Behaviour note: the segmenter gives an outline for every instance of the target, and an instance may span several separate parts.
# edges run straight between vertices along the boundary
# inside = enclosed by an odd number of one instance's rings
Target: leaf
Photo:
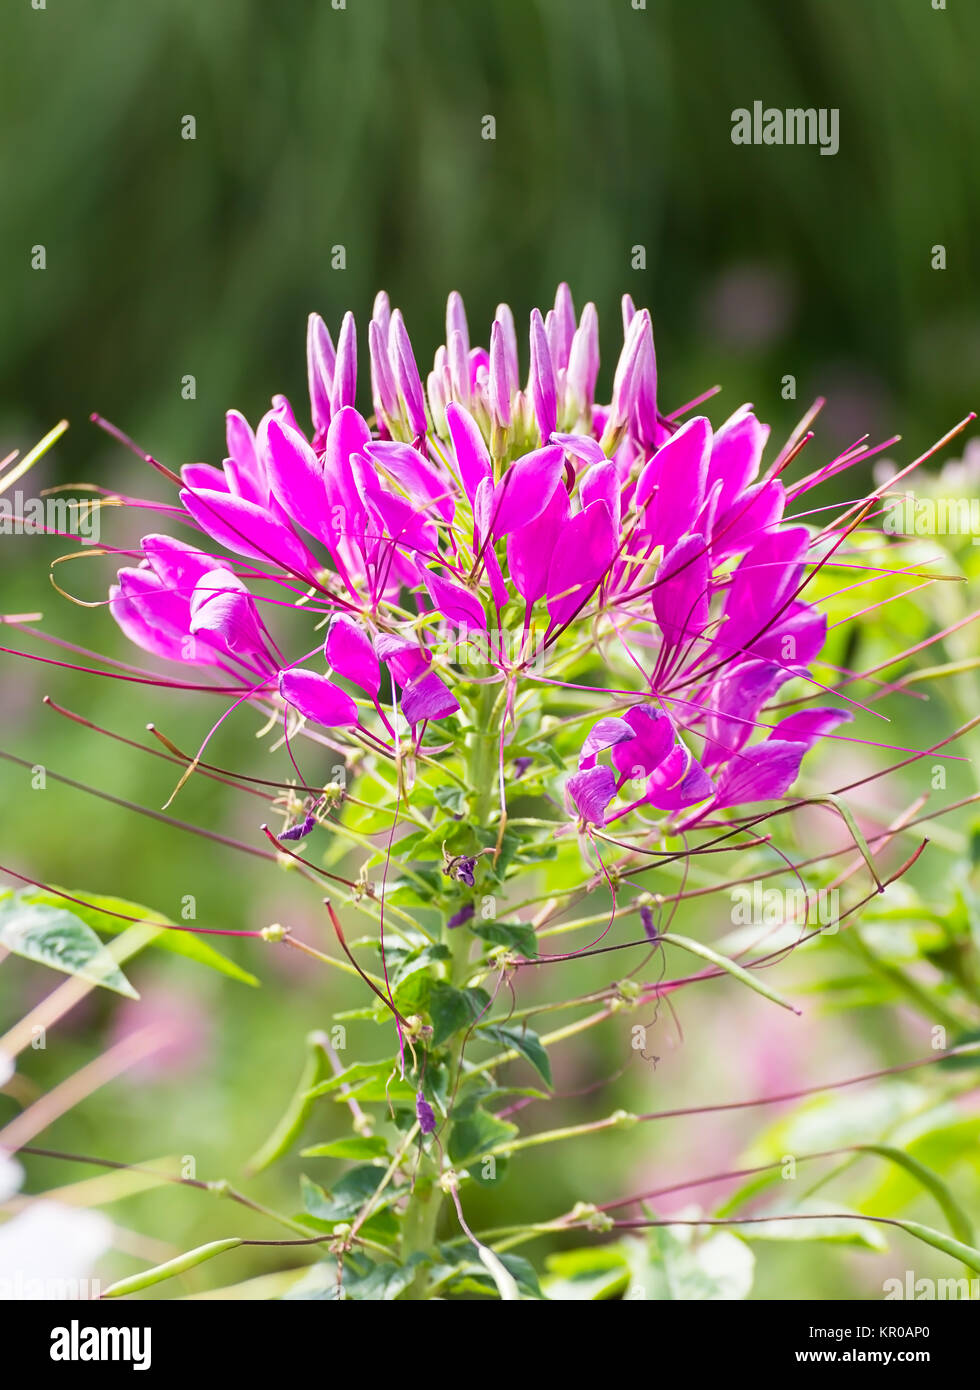
[[[857,1146],[857,1150],[877,1154],[905,1170],[935,1198],[943,1213],[955,1238],[966,1245],[972,1245],[974,1237],[972,1223],[969,1217],[956,1200],[946,1184],[931,1169],[903,1150],[884,1144],[864,1144]]]
[[[461,990],[443,981],[434,981],[431,988],[428,1011],[433,1025],[432,1047],[438,1047],[460,1029],[471,1026],[490,1004],[490,997],[482,988]]]
[[[430,1262],[430,1257],[421,1252],[415,1252],[403,1266],[392,1261],[382,1261],[372,1265],[366,1274],[352,1280],[345,1280],[344,1287],[346,1295],[350,1299],[364,1301],[393,1301],[411,1285],[418,1270]]]
[[[980,1030],[973,1030],[957,1036],[952,1044],[952,1049],[964,1049],[959,1055],[948,1056],[940,1061],[937,1066],[947,1070],[957,1070],[966,1069],[980,1065]]]
[[[747,1298],[754,1278],[755,1256],[743,1240],[728,1231],[715,1231],[707,1235],[697,1228],[689,1226],[653,1227],[645,1240],[628,1239],[622,1243],[630,1265],[631,1278],[624,1300],[734,1301]]]
[[[612,1298],[624,1291],[629,1281],[629,1265],[623,1249],[618,1244],[585,1248],[548,1255],[545,1262],[549,1273],[544,1282],[544,1288],[548,1297],[555,1301],[598,1301]]]
[[[454,1122],[449,1142],[448,1154],[454,1164],[465,1166],[472,1160],[483,1158],[493,1147],[505,1142],[518,1133],[518,1127],[480,1108],[476,1109]]]
[[[99,934],[117,935],[131,928],[135,923],[124,919],[133,918],[148,924],[146,945],[156,946],[214,969],[228,977],[257,988],[259,983],[258,979],[216,950],[201,936],[189,931],[175,929],[166,917],[152,909],[125,899],[78,890],[71,894],[71,903],[56,892],[32,891],[23,894],[26,901],[47,903],[55,907],[66,907]],[[159,929],[154,931],[153,924],[159,923]]]
[[[677,946],[703,958],[725,971],[762,996],[793,1012],[798,1012],[788,1000],[767,985],[754,972],[747,970],[727,957],[719,954],[709,947],[698,941],[671,933],[664,933],[659,940]]]
[[[355,1063],[333,1076],[315,1085],[309,1093],[312,1099],[335,1092],[335,1099],[340,1102],[352,1099],[375,1101],[414,1102],[415,1090],[398,1076],[397,1063],[389,1059],[371,1063]]]
[[[266,1142],[246,1165],[246,1172],[252,1174],[263,1170],[288,1150],[303,1128],[313,1104],[315,1086],[330,1069],[325,1036],[321,1033],[314,1032],[307,1036],[307,1057],[298,1086],[284,1114]]]
[[[531,925],[520,923],[504,923],[482,922],[472,927],[473,933],[488,942],[511,949],[530,959],[536,958],[538,953],[537,934]]]
[[[0,946],[13,953],[133,999],[140,997],[122,973],[112,955],[89,926],[71,911],[44,903],[24,901],[20,894],[13,894],[0,901]]]
[[[301,1152],[301,1157],[328,1157],[351,1160],[361,1160],[387,1156],[388,1150],[386,1141],[380,1136],[357,1135],[305,1148]]]
[[[744,1240],[791,1241],[819,1241],[858,1246],[880,1253],[887,1250],[887,1243],[875,1222],[859,1219],[860,1213],[850,1213],[847,1208],[836,1203],[833,1214],[823,1214],[826,1208],[817,1200],[799,1202],[790,1212],[781,1209],[762,1214],[781,1218],[785,1215],[793,1219],[778,1219],[745,1226],[739,1233]]]
[[[481,1037],[493,1039],[509,1049],[515,1050],[527,1060],[543,1078],[550,1088],[553,1084],[551,1066],[549,1057],[537,1034],[528,1029],[519,1030],[498,1025],[494,1025],[481,1031]]]
[[[329,1193],[304,1175],[300,1179],[305,1212],[318,1221],[334,1224],[355,1216],[376,1191],[384,1174],[384,1169],[371,1164],[365,1164],[352,1169],[336,1182]],[[389,1204],[400,1195],[389,1187],[377,1199],[376,1209]]]
[[[980,1250],[971,1245],[959,1241],[920,1223],[906,1219],[890,1218],[891,1222],[920,1240],[959,1261],[980,1274]]]

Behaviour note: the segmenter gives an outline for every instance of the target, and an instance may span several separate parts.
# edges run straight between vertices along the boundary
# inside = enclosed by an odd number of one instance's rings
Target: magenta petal
[[[346,406],[354,406],[356,398],[357,360],[356,329],[353,313],[346,312],[338,339],[336,357],[330,396],[330,407],[333,415]]]
[[[693,417],[661,447],[656,456],[658,489],[653,516],[653,535],[666,551],[673,547],[682,535],[692,530],[706,493],[706,484],[712,439],[710,423],[705,417]]]
[[[583,744],[579,758],[579,768],[584,769],[595,765],[595,761],[598,754],[615,745],[627,740],[632,742],[636,736],[636,732],[626,720],[615,716],[600,719],[593,725]]]
[[[802,742],[809,748],[820,738],[843,723],[851,722],[854,716],[851,712],[831,707],[816,707],[793,714],[778,722],[769,738],[784,741]]]
[[[487,629],[487,620],[481,603],[473,592],[427,570],[423,576],[426,587],[435,606],[444,616],[455,624],[483,630]]]
[[[579,494],[582,506],[587,507],[593,502],[599,500],[604,501],[609,510],[615,529],[619,529],[621,517],[622,485],[616,464],[610,461],[604,461],[596,465],[588,468],[581,480],[579,488]]]
[[[530,322],[530,363],[529,390],[536,419],[542,440],[547,440],[557,426],[557,394],[555,369],[543,320],[539,310],[533,309]]]
[[[507,558],[509,574],[517,590],[528,604],[532,604],[545,593],[551,560],[558,538],[570,517],[569,498],[564,486],[559,486],[541,515],[533,522],[511,533],[507,542]]]
[[[210,634],[221,640],[230,652],[242,657],[258,656],[265,660],[266,656],[264,639],[254,599],[243,582],[228,569],[216,568],[200,578],[190,599],[190,622],[189,629],[192,634]]]
[[[680,810],[704,801],[714,790],[714,784],[703,768],[684,745],[678,744],[658,768],[654,770],[648,778],[645,799],[658,810]]]
[[[150,534],[142,538],[141,548],[152,570],[170,592],[181,596],[188,601],[195,585],[203,575],[216,568],[219,561],[186,542],[163,534]]]
[[[224,471],[209,464],[203,463],[182,465],[181,470],[181,478],[186,486],[192,488],[205,488],[223,492],[229,491],[228,479]]]
[[[763,743],[745,748],[730,761],[718,779],[716,796],[712,806],[717,809],[749,802],[763,801],[783,797],[798,775],[801,761],[807,749],[807,743],[769,739]]]
[[[344,407],[332,417],[325,444],[324,463],[324,481],[330,516],[331,533],[334,545],[346,534],[356,536],[363,535],[365,521],[362,496],[358,490],[351,460],[355,456],[362,453],[372,437],[366,422],[354,407]]]
[[[598,441],[587,435],[554,432],[551,437],[549,442],[562,445],[565,451],[587,465],[599,465],[607,463],[607,458]]]
[[[750,650],[761,657],[786,664],[806,666],[818,656],[823,647],[827,630],[827,617],[825,612],[801,601],[794,601],[759,641],[751,644]]]
[[[497,539],[535,520],[547,507],[560,481],[564,465],[564,454],[561,445],[550,445],[525,455],[511,465],[495,491],[494,500],[495,519],[493,525],[493,537]]]
[[[688,644],[703,631],[709,619],[709,563],[704,537],[696,534],[682,537],[664,558],[657,573],[656,584],[652,594],[652,606],[665,643],[669,646]]]
[[[402,713],[412,726],[424,720],[439,719],[456,712],[459,708],[456,698],[437,674],[430,671],[412,681],[403,688],[401,698]]]
[[[726,672],[715,682],[705,702],[711,708],[706,718],[704,759],[707,765],[723,762],[739,751],[756,731],[759,714],[762,708],[781,685],[791,678],[792,673],[769,661],[751,660],[739,664]]]
[[[723,481],[722,508],[726,509],[740,497],[758,476],[763,450],[769,434],[769,427],[760,423],[748,405],[742,407],[720,426],[713,438],[708,482],[713,483],[719,478]]]
[[[379,660],[371,641],[362,628],[345,614],[338,614],[331,621],[325,645],[325,657],[332,670],[358,686],[373,699],[377,699],[381,682]]]
[[[756,484],[737,496],[726,509],[723,502],[724,491],[719,480],[714,486],[720,489],[711,530],[713,537],[713,552],[716,562],[726,556],[748,548],[758,540],[763,532],[774,529],[782,519],[786,500],[785,490],[778,478]]]
[[[276,565],[311,578],[318,568],[316,560],[292,530],[272,519],[266,510],[241,498],[208,490],[181,490],[179,497],[186,510],[206,533],[235,553]]]
[[[416,641],[392,634],[382,634],[375,639],[374,646],[377,656],[387,664],[397,684],[404,686],[421,675],[428,669],[430,662],[428,654],[422,651]]]
[[[169,660],[206,664],[212,654],[198,649],[198,644],[189,641],[189,612],[187,600],[176,598],[150,569],[121,569],[118,576],[119,583],[109,590],[110,612],[127,637],[144,650]]]
[[[492,477],[492,465],[488,449],[478,426],[467,410],[452,400],[446,407],[446,419],[456,457],[458,471],[466,495],[472,505],[479,484],[486,477]]]
[[[328,542],[332,540],[322,462],[301,434],[284,426],[274,417],[267,417],[260,428],[259,439],[264,452],[271,491],[290,519],[321,539]]]
[[[602,825],[605,821],[605,812],[616,791],[616,781],[612,770],[602,765],[574,773],[565,783],[565,800],[567,809],[572,813],[577,812],[579,819],[588,824]]]
[[[433,504],[440,515],[448,522],[452,522],[455,510],[450,481],[438,473],[434,467],[414,448],[407,444],[395,441],[382,441],[366,445],[364,451],[368,458],[377,466],[390,474],[405,491]]]
[[[668,756],[674,744],[675,735],[672,722],[665,712],[653,705],[636,705],[627,712],[624,721],[631,730],[632,737],[629,742],[618,742],[612,751],[613,766],[622,774],[627,774],[633,777],[645,777],[656,770]]]
[[[322,438],[328,429],[331,413],[330,398],[336,359],[336,353],[328,330],[321,316],[312,312],[308,318],[307,341],[307,365],[311,415],[315,434]]]
[[[783,605],[788,605],[800,583],[810,539],[807,528],[798,526],[761,534],[734,570],[724,608],[725,619],[715,643],[719,650],[730,658],[741,656],[750,644],[759,652],[758,643]]]
[[[358,724],[358,714],[353,698],[325,676],[300,668],[280,671],[279,688],[284,700],[313,722],[329,727],[344,727]]]
[[[609,511],[604,502],[596,501],[575,516],[558,536],[548,573],[547,587],[549,615],[553,626],[558,626],[570,619],[588,598],[609,567],[616,553],[617,536]]]

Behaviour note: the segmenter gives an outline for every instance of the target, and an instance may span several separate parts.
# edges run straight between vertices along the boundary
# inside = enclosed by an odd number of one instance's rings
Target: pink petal
[[[280,671],[279,688],[283,699],[311,721],[327,727],[344,727],[358,724],[358,715],[355,703],[351,696],[324,676],[301,668]]]

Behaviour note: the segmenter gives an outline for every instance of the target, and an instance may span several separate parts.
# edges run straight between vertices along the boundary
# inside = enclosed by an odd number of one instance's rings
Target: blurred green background
[[[72,429],[32,476],[38,486],[85,480],[163,499],[166,486],[86,421],[98,409],[169,465],[223,457],[223,411],[234,404],[254,420],[280,390],[306,419],[304,319],[317,308],[334,331],[349,307],[360,325],[362,403],[367,407],[365,326],[377,288],[403,309],[423,372],[442,337],[446,293],[463,292],[474,341],[485,341],[496,302],[508,300],[520,324],[567,279],[578,305],[595,300],[602,330],[602,388],[607,390],[620,341],[619,298],[626,291],[653,311],[664,405],[668,410],[720,381],[715,420],[749,399],[782,436],[817,394],[829,398],[819,434],[820,460],[862,433],[904,435],[894,457],[907,461],[975,405],[980,352],[979,109],[975,96],[980,7],[953,0],[945,12],[916,0],[651,0],[644,11],[625,0],[351,0],[339,11],[326,0],[46,0],[7,0],[0,13],[0,452],[28,447],[64,415]],[[353,1000],[316,972],[247,946],[229,950],[264,978],[255,992],[158,955],[129,972],[154,1006],[186,1025],[187,1051],[160,1075],[118,1081],[54,1126],[52,1145],[133,1161],[161,1154],[194,1154],[200,1176],[236,1176],[294,1087],[304,1033]],[[24,770],[0,764],[4,864],[50,882],[127,896],[173,915],[192,893],[201,924],[256,927],[278,919],[326,945],[316,892],[251,861],[58,785],[33,793]],[[183,745],[196,745],[214,712],[204,696],[171,699],[3,656],[0,666],[4,748],[147,807],[160,807],[174,784],[168,767],[39,710],[43,692],[134,739],[151,718]],[[641,1088],[651,1107],[762,1089],[788,1055],[805,1083],[905,1056],[924,1037],[885,1009],[809,1018],[804,1042],[781,1029],[732,1052],[759,1024],[758,1002],[712,996],[685,1006],[686,1043]],[[719,1169],[752,1127],[633,1138],[612,1173],[598,1140],[581,1170],[530,1159],[502,1199],[516,1219],[583,1197],[610,1199],[635,1177]],[[47,584],[47,562],[65,546],[31,537],[2,538],[0,612],[44,611],[46,629],[131,660],[103,609],[72,608]],[[769,1255],[757,1291],[791,1297],[873,1291],[905,1258],[863,1262],[812,1248],[802,1272],[796,1251]],[[767,106],[839,107],[840,150],[732,146],[731,111],[759,99]],[[187,1192],[134,1197],[118,1209],[121,1222],[182,1247],[229,1231],[227,1209]],[[125,1025],[112,999],[90,999],[23,1069],[42,1090],[84,1063]],[[257,812],[199,780],[183,792],[174,814],[256,843]],[[0,970],[0,1031],[49,986],[49,977],[9,959]],[[622,1039],[607,1039],[605,1055],[581,1048],[565,1080],[576,1090],[622,1065]],[[111,576],[107,560],[62,569],[72,592],[97,601]],[[289,1209],[301,1163],[293,1159],[255,1189]],[[83,1175],[39,1160],[29,1168],[32,1191]],[[214,760],[242,766],[242,726],[218,737]],[[236,1257],[235,1277],[273,1268],[273,1257],[252,1251]],[[111,540],[122,546],[139,535],[139,517],[113,519]],[[207,1266],[182,1291],[234,1276]],[[589,1097],[569,1104],[572,1118],[593,1114]],[[496,140],[480,139],[484,115],[496,117]],[[787,373],[797,379],[796,401],[780,396]],[[196,377],[196,400],[181,398],[184,375]],[[196,140],[180,138],[185,115],[196,118]],[[935,245],[946,247],[947,269],[931,268]],[[45,247],[46,269],[30,268],[35,246]],[[330,267],[336,245],[345,247],[346,269]],[[268,767],[258,745],[252,771]]]

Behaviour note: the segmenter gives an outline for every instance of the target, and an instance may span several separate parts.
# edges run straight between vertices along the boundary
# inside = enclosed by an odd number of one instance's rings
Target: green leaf
[[[795,1204],[791,1210],[780,1209],[761,1214],[780,1218],[784,1216],[793,1218],[767,1221],[744,1226],[739,1233],[744,1240],[791,1241],[815,1241],[858,1246],[879,1253],[886,1251],[888,1246],[876,1222],[859,1219],[859,1213],[850,1213],[845,1206],[834,1202],[834,1213],[825,1215],[826,1206],[815,1199]]]
[[[780,994],[771,988],[755,973],[746,969],[698,941],[671,933],[664,933],[659,940],[677,946],[699,956],[725,971],[762,996],[793,1012],[798,1012],[791,1003]]]
[[[432,1047],[438,1047],[459,1030],[471,1026],[490,1004],[490,998],[485,991],[477,988],[461,990],[443,981],[434,981],[431,988],[428,1011],[433,1027]]]
[[[961,1262],[980,1275],[980,1251],[973,1246],[957,1240],[920,1223],[910,1220],[891,1218],[891,1222],[923,1242]]]
[[[25,901],[18,892],[0,901],[0,946],[13,953],[133,999],[140,997],[124,976],[111,953],[88,925],[72,912],[46,903]]]
[[[956,1200],[946,1184],[929,1168],[907,1152],[889,1145],[872,1143],[857,1146],[857,1150],[877,1154],[905,1170],[935,1198],[943,1213],[955,1239],[971,1247],[974,1239],[972,1221]]]
[[[389,1059],[371,1063],[355,1063],[333,1076],[315,1085],[309,1093],[312,1099],[335,1092],[335,1099],[340,1102],[352,1099],[371,1101],[390,1101],[394,1103],[414,1101],[415,1091],[408,1082],[402,1081],[398,1075],[397,1063]]]
[[[551,1067],[549,1057],[537,1034],[528,1029],[518,1029],[495,1025],[481,1031],[481,1037],[494,1039],[509,1049],[515,1050],[527,1060],[543,1078],[550,1088],[553,1084]]]
[[[545,1262],[549,1273],[544,1282],[544,1289],[550,1299],[556,1301],[599,1301],[612,1298],[624,1291],[628,1284],[630,1271],[626,1255],[618,1244],[585,1248],[548,1255]]]
[[[958,1070],[976,1067],[980,1064],[980,1030],[972,1030],[956,1037],[951,1045],[953,1049],[961,1048],[965,1050],[959,1055],[955,1055],[944,1058],[938,1063],[939,1067],[948,1070]]]
[[[257,988],[259,980],[212,947],[202,936],[189,931],[175,929],[166,917],[152,909],[125,899],[78,890],[70,897],[84,900],[69,902],[57,892],[31,891],[24,894],[25,900],[67,908],[99,934],[118,935],[135,925],[125,917],[148,923],[146,945],[156,946],[214,969],[228,977]],[[153,930],[153,924],[159,923],[159,929]]]
[[[387,1156],[388,1148],[386,1141],[380,1136],[357,1135],[305,1148],[301,1152],[301,1157],[328,1157],[351,1160],[362,1160]]]
[[[418,1251],[403,1265],[390,1261],[382,1261],[372,1265],[366,1273],[356,1278],[343,1282],[346,1295],[349,1299],[365,1301],[393,1301],[411,1285],[418,1270],[430,1262],[430,1257]]]
[[[530,924],[482,922],[472,927],[473,933],[482,939],[492,944],[506,947],[532,959],[537,958],[537,934]]]
[[[481,1158],[497,1145],[506,1141],[518,1133],[518,1127],[482,1109],[476,1108],[453,1124],[448,1147],[449,1156],[454,1164],[465,1166],[472,1160]]]
[[[302,1130],[313,1104],[315,1085],[331,1070],[325,1036],[321,1033],[314,1032],[307,1036],[307,1056],[303,1072],[296,1090],[283,1116],[266,1142],[246,1165],[246,1172],[253,1173],[260,1172],[287,1151]]]
[[[300,1180],[305,1212],[318,1221],[331,1224],[344,1221],[356,1215],[378,1188],[384,1173],[384,1169],[371,1163],[353,1168],[334,1184],[329,1192],[303,1175]],[[397,1199],[398,1193],[389,1188],[382,1193],[376,1203],[377,1210]]]
[[[707,1234],[692,1226],[652,1227],[646,1240],[627,1239],[622,1244],[630,1265],[631,1276],[624,1300],[732,1301],[747,1298],[752,1286],[755,1262],[753,1253],[742,1239],[730,1232],[714,1230]]]

